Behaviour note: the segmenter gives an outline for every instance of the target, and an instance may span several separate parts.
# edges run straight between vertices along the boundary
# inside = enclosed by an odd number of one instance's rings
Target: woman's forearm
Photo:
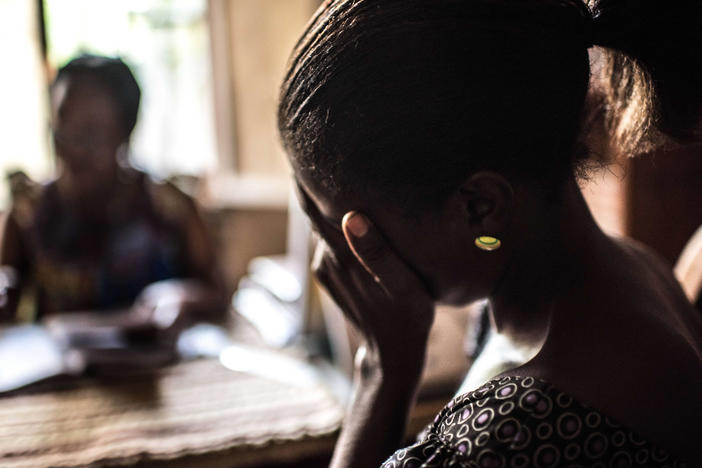
[[[9,324],[14,322],[16,317],[16,312],[20,297],[21,291],[21,284],[19,280],[19,275],[16,269],[12,267],[0,264],[0,324]]]
[[[422,362],[418,362],[417,368],[401,374],[397,373],[390,374],[379,369],[357,369],[354,381],[354,391],[330,467],[335,468],[361,468],[378,467],[403,443],[410,410],[413,404],[421,373]]]

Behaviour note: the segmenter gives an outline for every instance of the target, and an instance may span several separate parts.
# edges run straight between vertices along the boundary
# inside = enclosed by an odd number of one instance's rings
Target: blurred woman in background
[[[226,295],[216,265],[215,253],[205,225],[193,200],[171,184],[156,182],[144,173],[130,166],[127,160],[130,136],[136,124],[141,92],[131,70],[119,59],[84,54],[72,60],[59,70],[50,88],[53,139],[58,163],[58,178],[44,185],[35,184],[19,173],[12,178],[14,200],[2,236],[0,264],[11,269],[16,280],[0,317],[7,321],[14,320],[20,293],[32,284],[35,288],[37,318],[73,311],[129,310],[118,319],[127,326],[149,326],[156,320],[166,329],[198,319],[216,319],[221,317],[226,303]]]
[[[595,0],[588,7],[579,0],[328,0],[320,8],[294,50],[281,92],[279,125],[304,206],[320,236],[315,264],[317,275],[367,342],[357,357],[355,392],[332,462],[333,467],[385,467],[668,466],[702,466],[702,319],[683,295],[669,268],[642,246],[605,235],[594,221],[578,188],[578,177],[586,173],[588,151],[580,141],[590,76],[588,47],[602,46],[608,58],[604,68],[611,140],[632,151],[663,141],[686,141],[699,137],[702,108],[702,3],[690,0]],[[450,401],[416,444],[402,450],[406,420],[422,371],[435,304],[463,305],[487,296],[494,330],[527,357],[499,375],[484,375],[484,385]]]

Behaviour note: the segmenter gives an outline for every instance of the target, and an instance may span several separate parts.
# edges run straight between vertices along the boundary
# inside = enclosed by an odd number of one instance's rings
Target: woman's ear
[[[497,173],[489,171],[482,171],[470,175],[459,188],[458,194],[465,211],[466,217],[470,228],[475,231],[476,235],[484,235],[499,236],[506,228],[512,217],[512,212],[514,192],[512,186],[506,178]]]

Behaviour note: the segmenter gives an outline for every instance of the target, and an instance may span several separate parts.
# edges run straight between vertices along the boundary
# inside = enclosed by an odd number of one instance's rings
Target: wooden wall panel
[[[702,222],[702,144],[672,150],[655,152],[632,160],[629,177],[630,181],[627,187],[627,204],[626,231],[632,237],[650,246],[665,258],[671,265],[675,263],[684,246]]]
[[[240,172],[278,175],[287,174],[288,168],[278,140],[276,113],[278,89],[283,78],[288,56],[314,10],[314,3],[309,0],[231,0],[229,6],[231,39],[231,60],[234,95],[234,107],[236,134],[236,170]]]

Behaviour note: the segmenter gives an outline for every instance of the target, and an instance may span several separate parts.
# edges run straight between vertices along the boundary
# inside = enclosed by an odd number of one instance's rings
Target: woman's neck
[[[597,261],[609,239],[599,228],[590,213],[574,178],[568,182],[557,198],[549,199],[528,190],[523,192],[524,207],[515,211],[519,213],[514,225],[519,227],[520,238],[512,240],[515,254],[507,266],[499,283],[490,298],[493,325],[496,331],[511,340],[516,346],[531,347],[540,347],[548,334],[556,303],[562,304],[563,299],[572,300],[583,293],[587,274],[593,263]],[[558,313],[563,313],[563,308],[558,306]],[[528,210],[526,206],[538,206]]]

